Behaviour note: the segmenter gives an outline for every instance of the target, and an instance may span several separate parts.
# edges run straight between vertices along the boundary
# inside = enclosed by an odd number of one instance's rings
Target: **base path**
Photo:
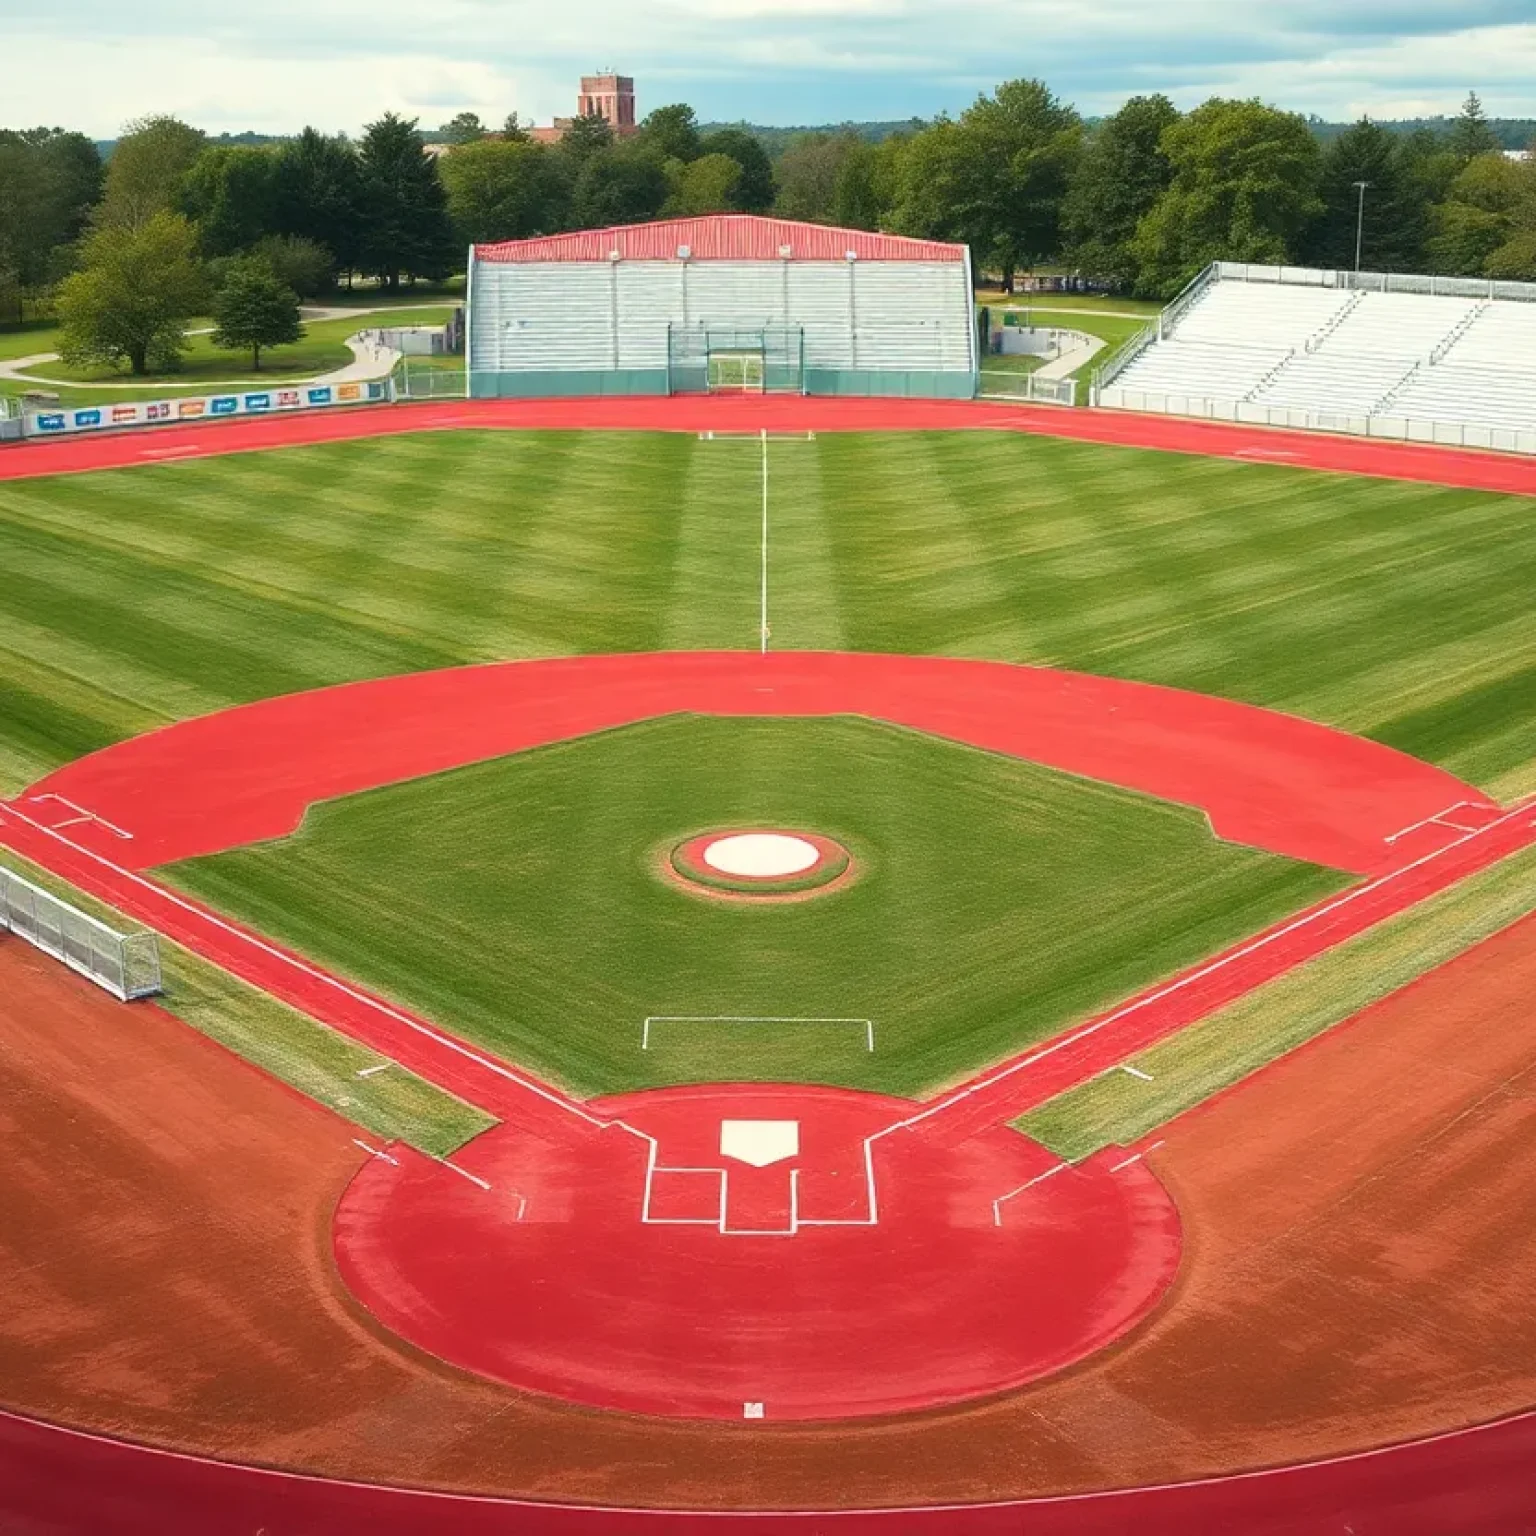
[[[515,401],[462,401],[232,421],[222,425],[168,426],[131,433],[28,442],[0,449],[0,481],[419,431],[451,429],[696,431],[817,431],[996,430],[1522,495],[1536,495],[1536,461],[1519,457],[1108,411],[1002,406],[979,401],[844,399],[769,396],[645,398]]]

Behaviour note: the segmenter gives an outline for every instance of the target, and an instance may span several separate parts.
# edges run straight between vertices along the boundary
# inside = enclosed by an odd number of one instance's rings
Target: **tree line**
[[[748,128],[702,129],[688,105],[661,106],[632,135],[617,136],[601,117],[577,118],[558,144],[537,143],[514,112],[496,132],[465,112],[437,131],[448,151],[429,155],[418,122],[388,112],[354,139],[310,129],[270,146],[211,143],[198,129],[165,115],[130,123],[104,166],[88,138],[58,128],[0,132],[0,314],[55,295],[76,357],[122,359],[137,373],[175,364],[182,320],[228,292],[226,333],[254,349],[293,337],[294,303],[361,275],[388,289],[461,271],[467,244],[725,210],[764,214],[969,243],[980,269],[1010,287],[1017,274],[1049,264],[1139,296],[1168,298],[1212,259],[1350,267],[1375,269],[1536,280],[1536,161],[1509,160],[1474,94],[1449,126],[1398,133],[1365,119],[1324,143],[1306,118],[1251,100],[1214,99],[1183,113],[1164,95],[1135,97],[1110,117],[1090,123],[1037,79],[1005,82],[961,112],[875,139],[853,130],[795,135],[772,154]]]

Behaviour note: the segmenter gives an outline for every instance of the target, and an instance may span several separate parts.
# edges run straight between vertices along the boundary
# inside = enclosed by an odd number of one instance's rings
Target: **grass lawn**
[[[84,752],[177,718],[304,687],[478,660],[586,652],[754,646],[757,633],[759,469],[755,443],[703,443],[684,435],[459,433],[424,434],[0,484],[0,729],[0,796]],[[1501,797],[1536,789],[1536,646],[1528,573],[1536,567],[1536,520],[1526,499],[1001,434],[831,435],[772,447],[770,612],[775,646],[950,654],[1057,665],[1197,689],[1288,710],[1376,737],[1442,765]]]
[[[494,1123],[485,1114],[399,1067],[360,1079],[357,1072],[379,1064],[380,1057],[161,937],[160,946],[165,991],[156,1003],[274,1076],[377,1136],[404,1141],[431,1155],[445,1156]],[[135,931],[135,924],[9,851],[0,849],[0,865],[123,931]]]
[[[344,340],[361,328],[386,323],[390,325],[439,324],[447,319],[451,306],[445,305],[396,309],[375,319],[366,315],[306,323],[304,337],[297,343],[264,350],[259,372],[253,372],[250,352],[217,347],[209,334],[190,335],[182,365],[175,373],[152,376],[158,381],[154,394],[199,392],[202,387],[224,381],[308,377],[345,366],[353,360]],[[30,372],[40,381],[65,381],[82,385],[133,382],[132,373],[102,366],[73,366],[56,361],[38,365]],[[123,390],[101,391],[96,399],[123,399]],[[197,321],[192,330],[212,322]],[[25,384],[13,380],[13,387],[24,388]],[[40,382],[38,388],[50,388],[48,382]]]
[[[1272,982],[1128,1062],[1149,1080],[1118,1072],[1107,1073],[1048,1102],[1015,1123],[1066,1159],[1076,1160],[1111,1144],[1130,1144],[1195,1105],[1536,910],[1536,850],[1527,850]]]
[[[869,721],[749,721],[681,717],[646,724],[317,807],[295,837],[173,867],[170,879],[497,1052],[585,1095],[701,1078],[827,1081],[916,1095],[995,1061],[1343,884],[1343,876],[1215,841],[1196,813]],[[659,869],[671,847],[707,829],[756,825],[811,829],[838,838],[853,854],[859,878],[833,893],[796,903],[733,903],[680,891]],[[662,1029],[652,1050],[640,1051],[641,1024],[649,1014],[871,1018],[876,1050],[855,1030]]]

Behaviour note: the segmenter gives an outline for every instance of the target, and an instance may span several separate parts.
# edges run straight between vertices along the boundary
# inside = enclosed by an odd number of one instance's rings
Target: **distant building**
[[[628,137],[638,130],[634,78],[607,73],[581,78],[577,104],[577,116],[599,116],[609,123],[617,137]],[[545,143],[558,143],[569,130],[574,118],[556,118],[552,126],[532,128],[531,133],[535,140]]]

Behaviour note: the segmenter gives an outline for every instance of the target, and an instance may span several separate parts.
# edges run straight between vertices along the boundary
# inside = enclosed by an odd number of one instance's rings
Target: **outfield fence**
[[[122,934],[6,869],[0,867],[0,930],[12,933],[95,982],[123,1002],[162,992],[163,986],[157,935],[149,932]]]

